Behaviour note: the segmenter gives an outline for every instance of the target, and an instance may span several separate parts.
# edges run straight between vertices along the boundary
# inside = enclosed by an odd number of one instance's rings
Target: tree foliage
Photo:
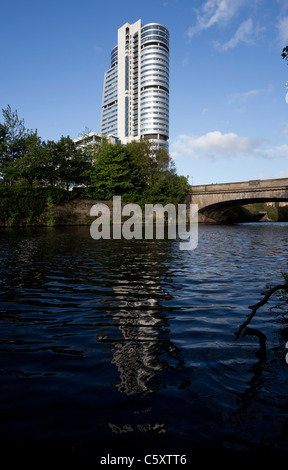
[[[166,149],[162,148],[155,149],[148,140],[133,141],[125,146],[119,143],[111,145],[106,139],[99,145],[92,145],[88,140],[83,146],[77,147],[71,138],[62,136],[58,141],[49,140],[45,142],[38,135],[37,130],[26,129],[23,119],[19,119],[17,111],[12,111],[10,106],[2,110],[4,120],[0,125],[0,185],[5,186],[35,189],[40,188],[73,189],[73,194],[81,194],[75,188],[83,189],[83,194],[94,199],[110,200],[115,195],[121,196],[125,202],[136,202],[140,204],[151,203],[180,203],[188,192],[188,183],[185,177],[177,175],[174,163]]]
[[[178,204],[184,199],[188,191],[189,187],[187,179],[182,176],[178,176],[173,162],[166,149],[163,148],[155,149],[149,141],[141,140],[143,141],[133,141],[125,146],[119,143],[115,144],[111,144],[106,141],[95,151],[91,175],[91,181],[97,198],[107,200],[111,199],[115,195],[121,196],[127,202],[136,202],[142,205],[146,203],[157,203],[161,204],[172,203]]]
[[[0,170],[2,174],[4,174],[11,185],[16,175],[14,168],[13,169],[15,162],[26,154],[31,140],[35,137],[35,132],[33,133],[25,128],[24,121],[19,119],[17,111],[12,111],[11,107],[8,104],[7,109],[2,110],[4,121],[0,129]]]
[[[91,181],[99,198],[109,200],[115,195],[122,196],[125,201],[136,201],[138,196],[141,191],[143,184],[140,173],[140,168],[133,160],[126,147],[123,146],[119,143],[113,144],[106,142],[104,142],[97,151],[97,157],[92,169]]]
[[[68,189],[72,185],[89,184],[90,180],[89,172],[91,167],[91,161],[86,154],[79,152],[71,138],[62,136],[57,142],[51,141],[44,142],[38,135],[36,130],[29,130],[25,128],[24,119],[19,119],[17,111],[12,111],[9,104],[7,108],[2,110],[4,122],[0,124],[0,173],[2,177],[2,184],[29,186],[30,187],[48,186]]]
[[[146,140],[138,142],[133,141],[127,145],[127,149],[135,163],[138,165],[143,183],[143,190],[139,201],[143,203],[157,203],[161,204],[172,203],[176,204],[182,202],[190,188],[186,177],[177,175],[174,163],[166,149],[162,147],[155,149],[152,143]]]
[[[284,47],[282,51],[282,55],[281,53],[282,58],[288,62],[288,45]]]

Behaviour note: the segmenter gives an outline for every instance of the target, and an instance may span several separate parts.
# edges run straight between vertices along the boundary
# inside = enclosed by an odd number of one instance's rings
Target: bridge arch
[[[227,211],[236,207],[259,202],[288,202],[288,178],[268,180],[254,180],[245,182],[233,183],[192,186],[189,198],[191,203],[198,205],[199,219],[200,222],[223,223],[228,219],[225,215]]]

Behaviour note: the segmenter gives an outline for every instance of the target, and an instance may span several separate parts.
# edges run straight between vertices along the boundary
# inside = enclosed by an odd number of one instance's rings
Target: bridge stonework
[[[227,219],[224,212],[237,206],[261,202],[271,202],[288,201],[288,178],[278,178],[280,179],[252,180],[244,182],[213,184],[191,186],[189,194],[187,198],[187,202],[193,204],[198,204],[199,222],[206,223],[224,223]]]

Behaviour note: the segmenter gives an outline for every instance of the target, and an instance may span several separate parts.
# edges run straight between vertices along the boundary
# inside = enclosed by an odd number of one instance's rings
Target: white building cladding
[[[140,19],[132,25],[127,23],[118,29],[118,45],[113,48],[111,55],[111,67],[105,74],[103,92],[101,122],[100,133],[117,135],[124,144],[134,140],[139,140],[145,137],[168,149],[169,129],[169,33],[166,27],[157,23],[151,23],[142,27]]]

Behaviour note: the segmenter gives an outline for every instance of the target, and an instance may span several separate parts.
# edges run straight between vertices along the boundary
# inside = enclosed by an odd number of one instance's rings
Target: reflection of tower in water
[[[119,312],[115,316],[119,321],[119,328],[125,341],[115,345],[112,363],[116,365],[118,369],[120,377],[120,384],[116,387],[127,394],[134,394],[149,390],[149,385],[157,373],[165,368],[165,364],[159,358],[165,346],[163,343],[168,342],[160,336],[164,334],[165,322],[157,310],[157,303],[155,299],[152,298],[144,300],[121,300],[124,304]],[[116,286],[115,291],[120,295],[135,297],[140,294],[138,286],[130,286],[125,288]]]
[[[161,287],[161,278],[165,273],[165,268],[160,260],[156,258],[154,253],[147,249],[145,255],[134,257],[130,260],[125,259],[125,268],[121,267],[119,278],[113,288],[114,298],[117,306],[110,311],[114,322],[124,339],[114,341],[112,364],[117,365],[120,381],[117,385],[118,390],[129,395],[155,390],[161,387],[161,374],[168,370],[182,365],[179,356],[179,351],[171,341],[168,335],[169,331],[168,308],[161,305],[161,301],[166,300],[172,297]],[[98,337],[98,340],[111,343],[114,339]]]

